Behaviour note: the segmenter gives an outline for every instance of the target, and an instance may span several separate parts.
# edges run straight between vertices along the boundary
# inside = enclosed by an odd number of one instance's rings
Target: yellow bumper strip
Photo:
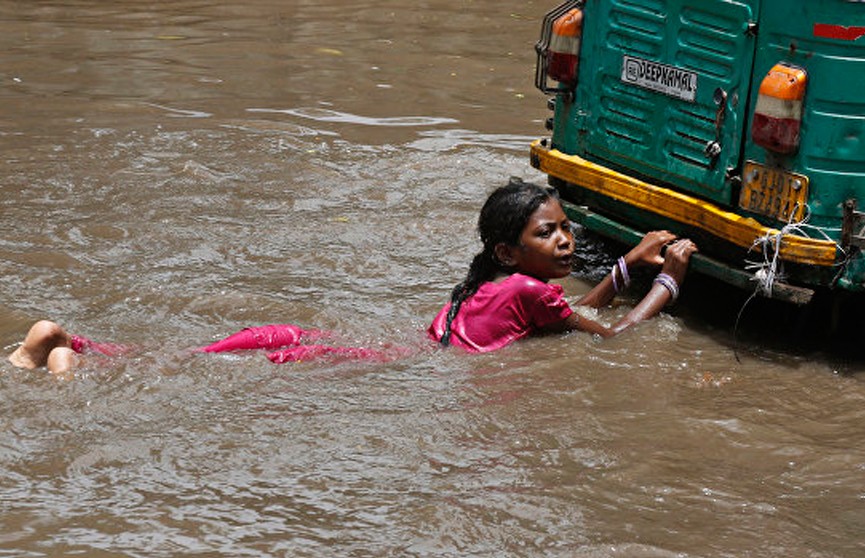
[[[743,248],[751,248],[758,238],[779,233],[779,229],[764,226],[754,219],[723,210],[717,206],[667,188],[652,185],[573,155],[568,155],[542,145],[539,139],[531,144],[532,163],[542,172],[635,207],[708,232]],[[835,265],[837,246],[831,241],[788,234],[783,236],[779,256],[784,260],[808,265],[829,266]]]

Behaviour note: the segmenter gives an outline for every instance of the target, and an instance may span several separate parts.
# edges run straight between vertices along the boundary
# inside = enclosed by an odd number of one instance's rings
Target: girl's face
[[[498,256],[501,261],[521,273],[543,280],[565,277],[571,272],[572,261],[575,248],[571,224],[558,201],[554,199],[550,199],[538,207],[530,217],[520,236],[519,246],[499,245],[505,249]]]

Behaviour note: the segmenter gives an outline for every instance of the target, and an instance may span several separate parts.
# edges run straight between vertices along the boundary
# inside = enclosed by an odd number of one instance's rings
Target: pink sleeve
[[[552,324],[563,321],[572,315],[573,311],[565,299],[563,293],[563,289],[560,285],[554,284],[545,284],[545,289],[536,300],[536,304],[531,304],[527,309],[531,323],[537,328],[541,329]]]

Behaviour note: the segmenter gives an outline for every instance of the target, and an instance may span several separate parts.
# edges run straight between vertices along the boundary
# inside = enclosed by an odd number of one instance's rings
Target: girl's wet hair
[[[448,313],[444,332],[440,343],[445,346],[450,345],[451,325],[463,302],[477,291],[482,283],[492,280],[499,271],[509,271],[495,256],[495,248],[500,242],[510,246],[518,246],[521,235],[531,216],[541,205],[551,199],[559,199],[557,192],[553,189],[526,182],[518,178],[512,177],[506,186],[499,187],[488,197],[481,210],[478,221],[477,228],[484,249],[473,258],[466,278],[453,289],[451,297],[451,307]]]

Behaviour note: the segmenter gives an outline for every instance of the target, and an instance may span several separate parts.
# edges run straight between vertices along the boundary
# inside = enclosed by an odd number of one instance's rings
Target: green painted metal
[[[766,226],[781,228],[785,223],[737,208],[744,162],[749,160],[778,169],[806,175],[810,181],[807,223],[792,233],[834,240],[847,256],[832,270],[787,269],[789,282],[806,288],[836,288],[856,292],[865,291],[865,262],[859,242],[841,233],[851,225],[843,222],[845,202],[865,212],[865,2],[850,0],[586,0],[578,83],[572,95],[557,94],[553,118],[552,147],[652,183],[664,185],[717,204],[721,208],[755,218]],[[772,66],[781,62],[804,68],[808,75],[799,150],[791,155],[776,155],[753,143],[750,132],[752,114],[761,81]],[[580,194],[572,197],[616,224],[614,228],[666,226],[644,210]],[[711,259],[728,270],[711,272],[729,283],[744,285],[738,274],[746,265],[740,254],[711,239],[702,239],[701,259]],[[655,78],[641,81],[626,78],[628,64],[639,64]],[[695,76],[696,88],[688,99],[688,75]],[[598,225],[603,233],[615,234],[609,225]],[[656,78],[670,71],[671,81]],[[686,232],[699,237],[700,230]]]
[[[840,237],[842,208],[845,199],[855,199],[865,205],[865,36],[852,40],[815,36],[815,26],[829,26],[830,32],[842,33],[845,27],[853,38],[856,26],[865,26],[865,3],[840,0],[763,0],[766,5],[761,13],[754,67],[754,81],[756,85],[773,65],[780,61],[803,68],[808,74],[800,147],[797,153],[789,157],[773,158],[764,150],[750,141],[750,135],[746,134],[745,158],[762,162],[771,161],[780,166],[809,176],[811,182],[810,223],[826,228],[825,233],[836,240]],[[756,102],[757,86],[749,99],[752,106]]]
[[[563,151],[653,178],[721,203],[729,203],[732,192],[725,173],[739,162],[746,107],[743,100],[748,98],[755,39],[747,30],[759,5],[759,0],[730,1],[656,0],[607,0],[587,3],[579,81],[574,102],[569,104],[560,98],[553,145]],[[657,72],[672,69],[690,74],[697,83],[693,100],[683,99],[626,82],[622,76],[633,69],[637,75],[647,63],[658,64],[645,69]]]
[[[564,206],[567,215],[572,221],[581,225],[591,231],[617,241],[623,244],[632,246],[638,244],[645,234],[591,211],[584,207],[574,205],[566,202]],[[757,286],[751,274],[734,268],[710,257],[698,253],[693,255],[691,259],[691,268],[695,271],[715,278],[745,290],[755,290]],[[773,286],[772,298],[800,305],[809,303],[814,295],[815,290],[776,282]]]

